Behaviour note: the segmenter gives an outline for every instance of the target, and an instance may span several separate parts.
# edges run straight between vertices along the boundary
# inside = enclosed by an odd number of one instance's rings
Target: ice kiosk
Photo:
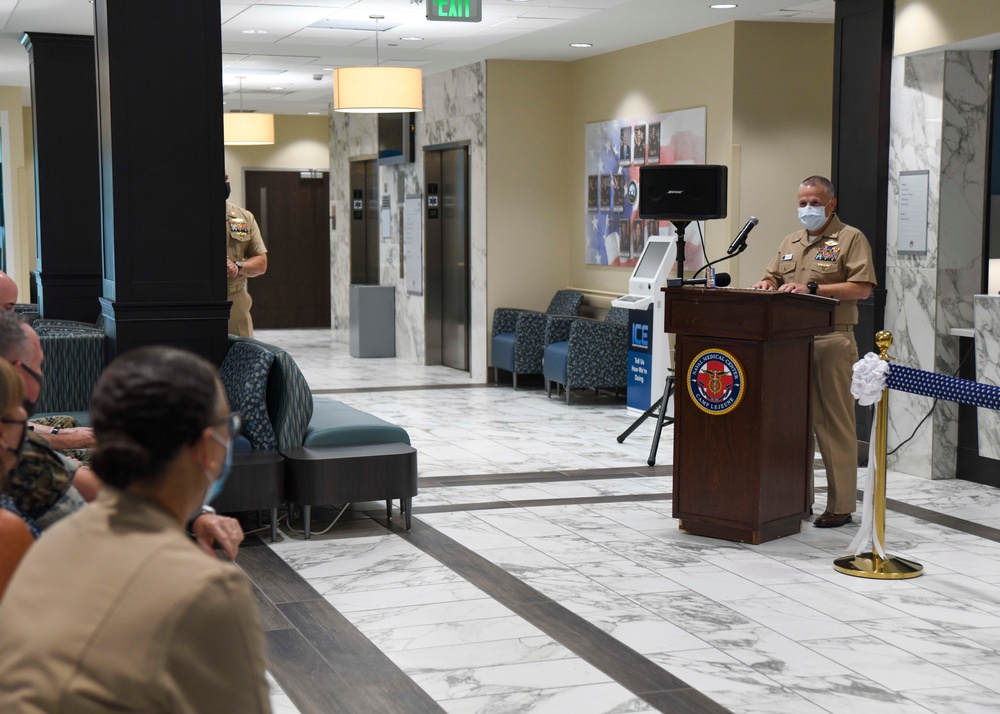
[[[629,334],[627,404],[629,409],[644,412],[662,396],[671,364],[668,336],[663,330],[664,318],[664,297],[661,289],[665,286],[676,257],[677,244],[675,236],[650,236],[629,280],[629,294],[621,296],[612,301],[612,305],[629,309]]]

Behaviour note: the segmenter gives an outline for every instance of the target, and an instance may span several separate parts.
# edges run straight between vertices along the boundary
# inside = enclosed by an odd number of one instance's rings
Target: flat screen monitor
[[[378,140],[379,148],[377,164],[382,165],[389,165],[405,163],[412,163],[415,159],[415,113],[386,113],[378,115]]]
[[[632,278],[647,280],[651,280],[655,278],[660,265],[671,243],[657,241],[648,243],[633,273]]]
[[[727,214],[727,167],[722,165],[664,165],[660,166],[644,166],[640,168],[639,191],[639,214],[641,218],[677,221],[687,221],[725,218]]]

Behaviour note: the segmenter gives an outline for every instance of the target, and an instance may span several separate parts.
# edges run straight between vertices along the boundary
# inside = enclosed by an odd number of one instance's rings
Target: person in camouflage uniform
[[[35,521],[42,530],[80,508],[96,495],[95,483],[99,488],[100,481],[92,471],[53,449],[45,437],[36,432],[28,431],[22,456],[10,474],[5,491],[19,511]],[[11,363],[24,379],[26,402],[37,402],[44,379],[41,370],[43,358],[40,342],[34,330],[14,313],[0,310],[0,357]],[[244,535],[236,519],[216,514],[210,510],[195,516],[190,525],[192,534],[203,549],[214,555],[213,547],[216,543],[234,560]],[[80,480],[86,474],[85,486]]]

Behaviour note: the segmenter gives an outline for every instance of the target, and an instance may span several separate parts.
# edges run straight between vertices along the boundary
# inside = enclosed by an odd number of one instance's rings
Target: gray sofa
[[[391,500],[399,498],[409,527],[409,502],[416,493],[416,458],[405,429],[331,398],[313,397],[305,380],[291,356],[281,348],[252,338],[230,336],[230,349],[219,371],[231,408],[243,413],[244,425],[241,444],[234,459],[234,472],[216,502],[218,511],[271,510],[273,535],[277,509],[285,500],[303,506],[306,537],[309,537],[310,506],[332,503],[344,504],[357,501],[385,500],[391,514]],[[376,466],[376,475],[356,465],[366,463],[366,454]],[[384,445],[399,445],[387,456]]]

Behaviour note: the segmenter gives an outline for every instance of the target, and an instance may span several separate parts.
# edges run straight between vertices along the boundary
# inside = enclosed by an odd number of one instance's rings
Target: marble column
[[[380,284],[396,286],[396,357],[420,364],[424,363],[426,341],[424,296],[407,294],[405,279],[400,277],[400,216],[407,195],[424,194],[423,147],[453,142],[469,142],[470,264],[470,378],[475,381],[486,381],[486,353],[488,333],[486,299],[486,64],[481,62],[424,78],[424,111],[416,115],[416,158],[415,163],[380,167],[378,182],[380,193],[384,188],[389,195],[391,223],[389,237],[380,240]],[[331,201],[337,213],[337,226],[331,233],[331,326],[338,341],[348,341],[348,284],[350,279],[349,200],[349,161],[351,157],[376,155],[378,149],[376,116],[335,113],[331,105],[330,134],[331,160]]]
[[[1000,295],[976,295],[974,308],[975,320],[975,338],[976,380],[982,383],[1000,387]],[[977,411],[977,421],[980,456],[1000,460],[1000,412],[979,407]]]
[[[891,354],[899,364],[952,375],[958,368],[959,338],[948,334],[949,328],[973,326],[973,296],[980,291],[988,127],[990,53],[958,51],[894,59],[892,77],[890,171],[886,275],[888,293],[884,323],[895,339]],[[954,478],[957,438],[957,404],[939,401],[930,419],[917,431],[916,436],[887,461],[889,468],[930,478]],[[929,172],[928,229],[927,253],[919,255],[901,254],[896,250],[900,172],[922,170]],[[889,449],[906,439],[931,408],[932,400],[899,392],[890,392]]]

